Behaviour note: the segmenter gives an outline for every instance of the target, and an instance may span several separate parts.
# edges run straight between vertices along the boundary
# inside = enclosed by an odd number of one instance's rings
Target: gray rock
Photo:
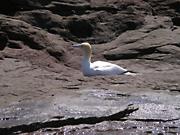
[[[172,25],[167,17],[162,18],[158,19],[159,23],[154,23],[158,21],[157,20],[155,16],[153,21],[148,21],[149,24],[147,24],[141,29],[135,31],[129,32],[124,33],[118,37],[115,41],[112,42],[112,44],[117,44],[115,49],[108,51],[104,54],[104,57],[109,60],[128,59],[142,59],[166,61],[174,63],[174,62],[178,64],[179,62],[179,47],[180,41],[178,37],[179,37],[179,28],[173,31],[170,28]],[[146,18],[149,19],[149,17]],[[127,37],[126,39],[124,38]]]
[[[158,0],[88,0],[56,0],[52,1],[34,0],[2,0],[0,3],[0,104],[0,134],[16,134],[20,133],[45,134],[117,134],[178,134],[180,131],[180,108],[179,104],[180,80],[179,78],[180,74],[180,55],[179,0],[166,1]],[[92,61],[99,60],[112,60],[111,62],[119,65],[131,71],[136,72],[137,76],[104,76],[84,77],[80,70],[80,65],[82,54],[81,50],[77,50],[71,47],[74,42],[87,42],[91,42],[93,49],[93,56]]]

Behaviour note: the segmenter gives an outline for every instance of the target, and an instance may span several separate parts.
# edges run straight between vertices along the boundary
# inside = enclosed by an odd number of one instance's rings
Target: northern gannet
[[[85,42],[86,43],[76,44],[72,46],[74,47],[78,47],[82,49],[83,51],[83,59],[81,65],[82,71],[84,76],[88,76],[105,75],[119,75],[129,73],[127,70],[115,64],[110,63],[108,62],[100,61],[96,61],[92,63],[91,62],[91,58],[92,52],[91,45],[89,43]]]

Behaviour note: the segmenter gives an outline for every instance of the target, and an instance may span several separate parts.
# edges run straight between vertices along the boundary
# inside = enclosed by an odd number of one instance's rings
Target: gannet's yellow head
[[[83,48],[82,49],[84,53],[84,56],[89,58],[89,60],[90,60],[92,52],[91,45],[89,43],[85,42],[84,43],[78,44],[73,45],[73,47]]]
[[[81,43],[81,47],[87,54],[91,54],[91,45],[89,43],[85,42],[83,43]]]

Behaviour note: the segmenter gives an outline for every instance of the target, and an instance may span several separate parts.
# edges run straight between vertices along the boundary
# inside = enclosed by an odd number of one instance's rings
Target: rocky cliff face
[[[64,133],[66,128],[68,133],[72,132],[77,133],[88,132],[95,134],[102,132],[107,134],[112,133],[117,134],[121,133],[128,134],[135,132],[140,133],[176,133],[180,132],[179,110],[180,68],[180,1],[178,0],[75,0],[2,0],[0,6],[0,108],[0,132],[5,134],[19,131],[24,132],[44,133],[51,132]],[[80,71],[80,66],[81,52],[71,47],[74,42],[90,42],[93,46],[93,60],[108,60],[132,71],[137,72],[137,76],[104,76],[87,78],[82,75]],[[127,106],[127,104],[132,104],[139,107],[134,109],[127,107],[119,109],[118,106]],[[49,127],[57,128],[53,130],[48,131]],[[12,108],[19,108],[25,111],[15,110]],[[87,125],[78,126],[78,124],[92,124],[87,126]],[[118,115],[120,111],[125,115]],[[125,118],[126,113],[131,115]],[[145,129],[139,130],[144,125]],[[59,120],[53,121],[54,118]],[[37,104],[33,104],[35,100]],[[76,126],[71,127],[71,124]],[[43,131],[42,128],[47,129]]]

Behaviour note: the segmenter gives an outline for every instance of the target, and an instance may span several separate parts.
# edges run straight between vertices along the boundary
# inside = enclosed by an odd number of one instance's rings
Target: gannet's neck
[[[90,50],[88,49],[83,48],[83,57],[81,65],[81,69],[84,75],[88,75],[90,71],[91,63],[91,48]]]
[[[88,46],[86,47],[84,47],[83,50],[83,62],[91,63],[91,59],[92,51],[90,47]]]
[[[83,49],[83,58],[81,68],[84,75],[88,75],[90,73],[91,61],[91,47],[87,46],[84,46]]]

